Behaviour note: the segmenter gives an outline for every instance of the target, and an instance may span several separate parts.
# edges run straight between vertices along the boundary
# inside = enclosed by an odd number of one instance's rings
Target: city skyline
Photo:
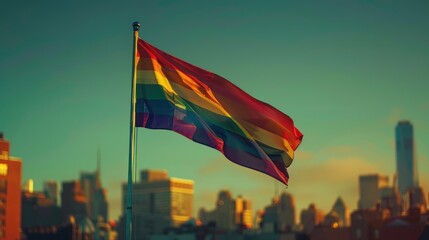
[[[113,2],[80,4],[51,2],[37,3],[28,1],[24,5],[9,3],[1,10],[0,67],[0,103],[2,107],[0,130],[12,144],[11,155],[22,159],[23,180],[34,178],[36,191],[41,189],[44,180],[66,181],[77,178],[79,171],[95,170],[97,145],[102,150],[102,183],[108,190],[112,218],[117,219],[121,204],[120,186],[127,178],[129,92],[131,67],[132,21],[141,21],[140,36],[154,45],[178,57],[223,76],[252,95],[270,104],[291,116],[305,137],[289,170],[290,180],[287,192],[295,196],[297,210],[305,209],[312,201],[327,212],[339,195],[351,209],[356,209],[358,198],[358,175],[376,173],[388,175],[390,185],[396,168],[394,127],[398,121],[406,119],[413,123],[419,180],[426,192],[429,184],[429,101],[427,97],[429,60],[428,3],[372,2],[337,3],[332,1],[304,3],[276,1],[268,4],[247,1],[206,3],[196,1],[182,2],[131,3],[127,5]],[[137,169],[167,169],[171,176],[195,180],[195,214],[200,206],[211,207],[219,189],[227,189],[252,200],[254,209],[262,209],[282,186],[267,176],[232,164],[216,151],[194,143],[172,132],[139,129]]]

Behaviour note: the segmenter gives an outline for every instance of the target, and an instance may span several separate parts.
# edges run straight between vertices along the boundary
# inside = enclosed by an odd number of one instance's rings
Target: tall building
[[[412,124],[408,121],[400,121],[396,127],[396,167],[398,182],[398,186],[401,196],[405,195],[408,189],[411,188],[418,187],[418,178],[415,151],[413,132],[413,128]]]
[[[108,208],[107,193],[106,189],[102,188],[101,179],[101,162],[100,151],[98,151],[97,158],[97,168],[95,172],[82,172],[80,175],[80,182],[83,193],[86,198],[86,208],[87,216],[94,222],[98,222],[100,217],[102,218],[104,222],[108,222]]]
[[[162,233],[166,228],[177,227],[184,223],[188,222],[193,216],[193,205],[194,181],[190,180],[175,178],[169,178],[167,172],[158,170],[143,170],[141,173],[141,178],[139,182],[133,184],[133,216],[135,225],[133,233],[140,238],[146,239],[149,234]],[[120,221],[119,240],[123,237],[125,226],[125,211],[127,204],[127,184],[123,184],[123,214]]]
[[[5,239],[21,239],[21,166],[21,160],[10,156],[10,142],[5,139],[3,133],[0,133],[0,240]]]
[[[359,175],[359,196],[358,209],[370,209],[376,207],[377,203],[381,202],[381,188],[388,186],[388,176],[381,175],[377,174],[372,174],[368,175]]]
[[[59,190],[58,186],[58,182],[50,180],[49,181],[45,181],[43,184],[43,191],[46,197],[47,198],[52,200],[55,205],[58,205]]]

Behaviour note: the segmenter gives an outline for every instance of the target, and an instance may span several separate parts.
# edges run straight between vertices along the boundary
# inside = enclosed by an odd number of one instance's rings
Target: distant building
[[[190,180],[175,178],[169,178],[165,171],[153,170],[142,170],[140,182],[133,184],[133,193],[134,197],[133,208],[133,218],[135,226],[132,234],[144,239],[151,234],[161,233],[168,228],[177,227],[190,220],[193,215],[193,204],[194,182]],[[127,203],[127,184],[123,184],[122,192],[123,198],[123,214],[120,220],[118,234],[118,239],[124,239],[125,231],[125,211]]]
[[[63,182],[62,184],[61,199],[62,221],[68,221],[70,218],[72,215],[78,222],[87,216],[86,205],[87,201],[82,191],[81,186],[79,181],[73,180],[74,181]]]
[[[225,231],[230,231],[240,229],[248,229],[253,227],[253,213],[251,209],[251,201],[243,198],[242,196],[238,196],[235,200],[232,196],[231,192],[227,190],[223,190],[219,192],[217,201],[216,202],[216,209],[207,212],[204,208],[199,211],[199,217],[202,223],[207,224],[211,223],[216,223],[216,228]]]
[[[328,226],[330,227],[324,226],[317,226],[311,231],[310,238],[312,240],[349,240],[351,239],[350,232],[350,227],[336,227]],[[370,240],[368,239],[360,239],[363,240]],[[378,239],[373,239],[376,240],[380,240]]]
[[[224,190],[219,192],[218,199],[216,203],[216,210],[215,208],[214,213],[215,218],[214,220],[216,223],[217,228],[225,230],[235,230],[237,227],[235,221],[235,208],[234,199],[232,198],[232,194],[228,191]],[[203,223],[205,223],[204,220]]]
[[[4,138],[3,133],[0,133],[0,239],[21,239],[21,168],[22,168],[20,159],[10,156],[10,142]]]
[[[100,152],[98,152],[97,157],[97,170],[93,172],[82,172],[80,175],[80,182],[83,193],[86,198],[86,208],[87,216],[94,222],[98,222],[100,217],[103,219],[103,223],[108,221],[108,208],[107,191],[102,187],[101,180],[101,161]]]
[[[253,224],[253,217],[252,204],[250,200],[242,198],[242,196],[238,196],[235,200],[235,224],[239,226],[239,228],[249,229],[252,228]]]
[[[292,230],[296,223],[295,220],[295,204],[294,199],[292,195],[287,193],[282,193],[279,198],[274,198],[271,205],[267,206],[264,211],[262,219],[262,230],[265,232],[288,232]]]
[[[419,187],[415,187],[413,188],[409,188],[405,195],[404,199],[404,206],[405,210],[412,208],[416,208],[420,209],[420,212],[426,212],[427,208],[427,201],[423,188]]]
[[[326,227],[335,228],[335,229],[340,227],[340,225],[344,225],[343,224],[342,220],[339,215],[336,211],[332,211],[330,212],[324,216],[324,219],[321,225]]]
[[[337,214],[341,221],[339,224],[339,227],[348,226],[350,222],[350,213],[348,208],[345,203],[341,197],[338,197],[333,206],[331,212],[335,212]]]
[[[352,240],[366,240],[364,239],[372,240],[376,240],[380,238],[381,229],[384,221],[390,217],[389,210],[385,209],[377,208],[370,209],[362,209],[354,211],[351,215],[351,220],[350,235]]]
[[[23,191],[31,193],[34,191],[34,183],[33,179],[29,178],[31,179],[28,179],[24,182],[23,187]]]
[[[301,223],[303,227],[304,233],[305,231],[308,235],[312,230],[313,228],[321,223],[324,219],[324,214],[321,210],[317,209],[316,205],[312,203],[312,204],[309,205],[308,209],[305,209],[301,211]]]
[[[58,182],[50,180],[51,181],[45,181],[43,184],[43,191],[46,197],[54,202],[55,205],[58,205],[59,191]]]
[[[78,227],[75,222],[75,220],[72,216],[70,219],[62,224],[58,225],[48,226],[50,227],[41,226],[26,228],[23,229],[23,239],[27,239],[32,240],[30,239],[43,240],[65,240],[88,239],[92,239],[92,236],[85,236],[79,235],[79,231]]]
[[[384,209],[389,209],[392,217],[400,216],[402,214],[403,210],[402,198],[397,188],[398,187],[392,186],[394,187],[385,187],[381,188],[380,192],[381,198],[380,207]]]
[[[359,175],[359,198],[358,209],[370,209],[376,207],[376,204],[381,201],[381,188],[388,186],[388,177],[383,175],[375,174],[368,175]]]
[[[405,195],[408,189],[410,188],[419,187],[418,181],[417,166],[415,154],[415,149],[413,132],[413,128],[412,124],[408,121],[400,121],[397,125],[395,130],[396,136],[396,168],[398,179],[398,186],[401,196]]]
[[[61,224],[63,222],[61,219],[61,210],[55,203],[52,199],[47,198],[43,192],[36,192],[22,191],[22,229],[25,229],[35,227],[48,227]]]

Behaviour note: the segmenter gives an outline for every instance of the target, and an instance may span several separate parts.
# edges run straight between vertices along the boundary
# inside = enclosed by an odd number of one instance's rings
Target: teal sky
[[[121,191],[119,185],[127,180],[128,135],[133,21],[141,21],[140,37],[161,49],[184,60],[223,76],[255,97],[272,105],[291,116],[305,136],[289,172],[291,177],[287,191],[294,195],[298,211],[314,202],[327,212],[338,196],[342,196],[351,209],[355,209],[358,201],[358,175],[372,173],[393,174],[395,170],[394,128],[398,120],[409,119],[414,126],[418,166],[421,184],[429,191],[429,3],[425,1],[224,1],[138,1],[123,3],[112,1],[95,2],[23,1],[3,3],[0,9],[0,129],[11,142],[12,155],[23,158],[23,180],[34,178],[36,189],[40,189],[44,180],[64,181],[78,178],[80,171],[95,170],[97,146],[101,148],[103,185],[108,189],[112,220],[120,214]],[[173,132],[157,130],[138,129],[138,169],[159,168],[168,170],[170,176],[195,180],[195,210],[200,207],[213,208],[217,193],[221,189],[230,189],[234,196],[241,195],[252,200],[255,211],[270,203],[276,188],[283,190],[283,186],[263,174],[237,166],[227,160],[217,151],[195,143]]]

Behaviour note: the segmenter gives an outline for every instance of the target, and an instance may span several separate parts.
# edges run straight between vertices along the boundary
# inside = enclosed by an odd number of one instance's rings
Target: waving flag
[[[142,127],[154,129],[165,129],[172,130],[194,141],[216,149],[223,153],[228,159],[235,163],[267,174],[286,184],[288,183],[288,174],[286,169],[292,162],[295,150],[301,142],[303,136],[299,130],[295,127],[292,119],[273,107],[254,98],[227,80],[211,72],[192,65],[166,53],[139,39],[137,45],[137,57],[136,110],[135,121],[136,127]]]

